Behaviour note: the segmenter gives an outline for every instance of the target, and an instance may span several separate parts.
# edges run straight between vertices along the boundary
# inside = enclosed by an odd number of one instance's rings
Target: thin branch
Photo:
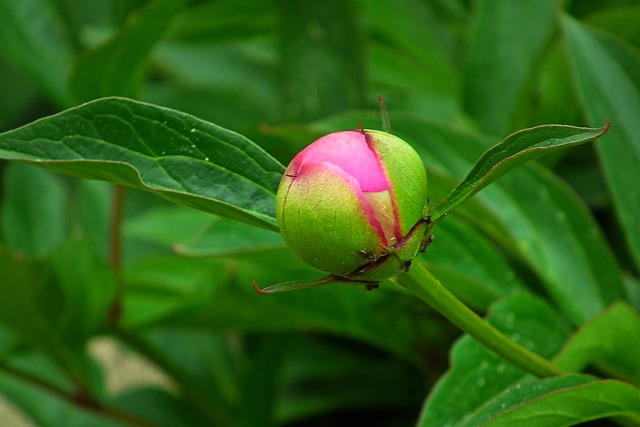
[[[126,192],[126,188],[121,185],[114,185],[109,232],[109,261],[113,274],[115,282],[115,292],[113,301],[109,311],[109,320],[112,325],[116,325],[120,320],[122,313],[123,283],[122,276],[122,229],[124,206]]]

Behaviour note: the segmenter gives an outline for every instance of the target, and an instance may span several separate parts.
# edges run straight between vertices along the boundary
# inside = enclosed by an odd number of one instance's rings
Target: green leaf
[[[236,221],[185,208],[181,206],[156,206],[126,221],[124,230],[126,237],[139,239],[160,245],[183,255],[203,257],[230,256],[250,253],[260,251],[285,247],[284,241],[279,233],[255,227]]]
[[[201,258],[175,259],[160,258],[133,266],[126,274],[129,292],[125,301],[124,324],[132,328],[142,328],[151,324],[158,325],[205,328],[218,331],[234,330],[248,332],[285,332],[307,330],[345,337],[382,349],[419,365],[420,355],[426,343],[426,334],[438,334],[449,330],[439,322],[429,321],[416,324],[416,312],[420,313],[423,307],[419,301],[385,287],[377,291],[365,292],[362,286],[335,284],[294,292],[266,296],[257,294],[251,285],[254,280],[262,287],[291,280],[317,279],[325,274],[310,269],[289,250],[277,249],[209,261]]]
[[[210,44],[185,46],[174,42],[161,43],[154,56],[157,62],[163,64],[163,71],[172,77],[161,82],[153,81],[146,85],[142,98],[146,101],[160,105],[166,105],[216,123],[222,126],[247,134],[256,133],[257,123],[272,123],[282,121],[285,114],[281,107],[281,95],[277,86],[277,78],[274,61],[268,56],[264,58],[264,51],[269,47],[257,42],[247,47],[233,49],[224,45]],[[207,58],[206,62],[201,61],[203,57]],[[275,153],[278,147],[273,147]]]
[[[432,221],[436,222],[461,203],[511,170],[524,163],[547,153],[592,141],[606,133],[609,128],[609,124],[602,128],[587,128],[559,125],[544,125],[519,131],[509,136],[504,140],[487,151],[479,158],[465,179],[453,190],[449,196],[432,210]]]
[[[464,426],[473,417],[476,412],[514,385],[532,381],[533,377],[514,367],[466,335],[453,346],[451,353],[450,369],[432,391],[423,408],[419,423],[419,427],[438,426]],[[568,333],[564,324],[544,300],[530,295],[521,294],[498,302],[491,310],[488,321],[499,330],[515,341],[543,357],[547,358],[555,354],[566,340]]]
[[[60,317],[55,326],[56,333],[60,335],[60,339],[69,347],[82,348],[90,337],[102,331],[106,324],[108,309],[112,302],[115,291],[115,281],[112,273],[105,259],[98,257],[92,249],[88,241],[69,241],[59,247],[51,257],[49,261],[55,276],[55,281],[62,294],[62,303],[55,309],[60,313]]]
[[[579,372],[589,365],[594,365],[613,376],[627,380],[636,384],[640,384],[640,367],[637,356],[637,350],[640,346],[640,317],[635,310],[623,302],[614,305],[585,324],[575,333],[559,355],[555,358],[555,363],[564,369]]]
[[[519,290],[523,291],[525,287],[505,258],[491,242],[474,227],[458,218],[445,221],[434,231],[434,241],[422,258],[443,267],[454,268],[460,273],[472,279],[476,283],[469,283],[473,287],[481,287],[477,290],[456,288],[463,293],[470,292],[481,292],[493,294],[494,298],[498,296],[507,296]]]
[[[238,222],[222,218],[214,218],[200,234],[189,240],[178,243],[174,248],[178,253],[193,256],[228,256],[238,254],[248,254],[259,251],[281,248],[286,246],[280,234],[246,225]]]
[[[233,341],[221,334],[217,334],[205,328],[183,328],[175,325],[164,328],[157,327],[152,330],[129,336],[127,344],[142,350],[154,363],[172,377],[181,387],[182,393],[187,403],[194,408],[208,421],[204,425],[236,425],[235,421],[240,418],[234,411],[234,405],[242,402],[242,395],[239,382],[239,358],[243,356],[248,357],[240,348],[234,348]],[[248,362],[249,358],[242,361]]]
[[[42,258],[53,250],[65,237],[68,227],[68,211],[66,195],[62,183],[58,177],[46,171],[23,164],[12,164],[6,169],[4,197],[0,212],[2,236],[7,246],[14,251],[19,252],[30,258]]]
[[[400,410],[414,414],[419,408],[426,381],[416,379],[420,371],[392,356],[367,347],[354,346],[350,343],[332,340],[321,337],[305,335],[299,335],[295,337],[289,337],[289,343],[281,374],[282,392],[277,406],[278,424],[287,424],[308,425],[313,416],[355,410],[367,414],[367,419],[375,419],[376,414]]]
[[[120,409],[128,413],[137,415],[141,419],[149,421],[150,425],[161,427],[188,426],[200,426],[208,424],[207,420],[193,408],[194,407],[172,393],[162,389],[147,386],[131,390],[127,390],[111,399],[113,404]]]
[[[215,260],[211,261],[199,258],[188,258],[164,255],[160,256],[156,255],[134,263],[131,267],[127,268],[124,273],[124,281],[127,291],[124,301],[124,308],[123,323],[132,327],[141,327],[161,322],[176,323],[196,317],[203,311],[210,309],[212,293],[224,283],[229,281],[228,267],[222,262]]]
[[[46,0],[26,0],[22,1],[0,0],[0,39],[1,53],[6,60],[16,65],[30,75],[59,106],[68,106],[70,102],[66,87],[66,83],[70,70],[73,52],[68,35],[65,31],[63,22],[52,3]]]
[[[546,397],[551,393],[555,393],[564,391],[569,388],[577,387],[594,381],[595,378],[585,375],[572,374],[556,378],[550,378],[517,383],[513,386],[506,389],[503,393],[498,395],[484,406],[462,425],[469,427],[490,425],[495,419],[499,420],[502,414],[512,411],[522,404],[527,405],[533,400]],[[556,414],[561,417],[561,414]]]
[[[67,309],[64,305],[64,295],[57,283],[48,279],[38,264],[15,260],[9,255],[0,250],[0,269],[2,276],[0,283],[0,300],[3,304],[3,308],[0,312],[0,321],[15,331],[22,342],[41,351],[56,363],[60,371],[72,378],[87,378],[89,366],[85,353],[81,351],[76,337],[64,336],[64,332],[56,329],[65,323],[63,319],[68,315]]]
[[[612,417],[616,417],[630,425],[640,425],[640,390],[628,384],[609,380],[595,381],[585,376],[572,375],[564,377],[541,380],[505,391],[503,395],[493,401],[464,426],[476,426],[497,427],[501,426],[544,427],[560,427],[577,425],[589,421]]]
[[[185,4],[185,0],[154,0],[132,14],[123,27],[104,43],[82,55],[76,64],[71,75],[70,84],[71,89],[77,100],[86,101],[108,96],[118,96],[137,97],[151,50],[163,36],[172,21]]]
[[[600,156],[618,218],[622,226],[632,259],[640,267],[640,187],[637,183],[640,166],[640,124],[637,119],[640,114],[640,87],[637,81],[637,76],[640,71],[640,55],[637,50],[631,49],[612,37],[597,33],[566,15],[562,21],[568,44],[570,57],[573,61],[576,85],[582,100],[583,109],[590,123],[597,123],[608,117],[613,123],[609,135],[596,145]]]
[[[0,129],[5,130],[14,127],[21,117],[25,116],[32,106],[32,103],[38,92],[35,85],[29,79],[25,74],[9,64],[0,53],[0,91],[5,101],[1,110],[0,108]]]
[[[475,3],[476,13],[472,22],[464,72],[464,98],[466,109],[478,120],[481,130],[493,135],[502,135],[514,129],[515,113],[521,112],[528,84],[532,77],[532,71],[554,29],[554,16],[558,6],[556,0],[521,0],[516,2],[508,0],[481,0]]]
[[[259,0],[220,0],[222,1],[195,3],[179,15],[171,27],[171,36],[180,40],[201,43],[209,41],[218,43],[230,41],[236,42],[240,39],[246,39],[251,38],[272,32],[275,25],[276,17],[273,4]]]
[[[362,0],[358,2],[363,11],[372,21],[375,25],[374,29],[383,35],[382,39],[386,45],[406,58],[417,71],[420,80],[425,79],[430,82],[431,96],[435,92],[440,95],[453,96],[459,94],[459,73],[451,53],[456,42],[451,32],[443,24],[442,16],[435,11],[434,5],[416,0],[407,0],[400,2],[391,2],[383,0]],[[414,86],[412,79],[410,84],[405,84],[405,90]],[[374,68],[372,72],[377,75],[381,70]],[[395,82],[395,86],[400,86],[399,82]],[[375,37],[368,41],[376,41]]]
[[[281,55],[280,70],[285,111],[292,119],[303,120],[314,119],[361,105],[364,97],[364,80],[363,45],[358,27],[357,13],[350,3],[339,0],[327,0],[319,2],[313,0],[277,1],[280,25],[279,44]]]
[[[584,18],[587,24],[596,26],[601,29],[611,34],[621,38],[630,43],[636,47],[640,47],[640,32],[637,25],[638,19],[640,19],[640,5],[630,2],[629,4],[609,9],[597,10]]]
[[[120,98],[108,98],[89,103],[37,121],[18,129],[0,135],[0,158],[25,161],[56,171],[86,178],[101,179],[133,186],[163,196],[171,201],[276,231],[275,196],[284,167],[260,148],[240,135],[180,112]]]
[[[75,402],[71,402],[44,388],[40,385],[20,376],[9,373],[5,369],[0,369],[0,395],[9,400],[23,411],[36,426],[43,427],[58,427],[64,419],[64,425],[70,427],[122,427],[126,425],[81,407]],[[45,381],[49,384],[56,383],[50,379],[56,368],[50,362],[39,355],[23,353],[16,359],[19,365],[28,365],[28,367],[20,366],[20,372],[26,372],[31,376]],[[55,384],[60,388],[71,393],[73,385],[67,381],[63,384]],[[6,422],[4,416],[2,422]]]

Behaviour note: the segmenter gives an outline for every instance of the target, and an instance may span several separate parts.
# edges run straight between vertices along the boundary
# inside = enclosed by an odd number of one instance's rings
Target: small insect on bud
[[[290,163],[278,188],[276,212],[280,230],[290,248],[309,264],[338,277],[356,281],[377,282],[406,271],[428,237],[427,202],[427,175],[421,158],[406,142],[388,133],[374,130],[336,132],[322,137],[301,151]]]

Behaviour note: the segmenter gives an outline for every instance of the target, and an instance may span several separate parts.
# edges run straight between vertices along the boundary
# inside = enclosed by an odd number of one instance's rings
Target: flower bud
[[[405,271],[420,248],[428,228],[425,218],[427,207],[427,176],[421,157],[404,141],[388,133],[371,130],[337,132],[324,136],[308,146],[293,159],[287,169],[278,189],[276,212],[280,230],[289,247],[310,265],[339,277],[355,280],[379,281]]]

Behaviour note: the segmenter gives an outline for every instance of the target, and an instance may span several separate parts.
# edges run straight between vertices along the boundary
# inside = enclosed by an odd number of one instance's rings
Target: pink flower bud
[[[288,245],[310,265],[338,276],[360,280],[378,281],[404,271],[419,249],[427,226],[419,227],[426,214],[427,202],[427,177],[421,158],[407,143],[389,133],[368,130],[336,132],[320,138],[298,154],[289,165],[278,190],[276,211],[280,229]]]

